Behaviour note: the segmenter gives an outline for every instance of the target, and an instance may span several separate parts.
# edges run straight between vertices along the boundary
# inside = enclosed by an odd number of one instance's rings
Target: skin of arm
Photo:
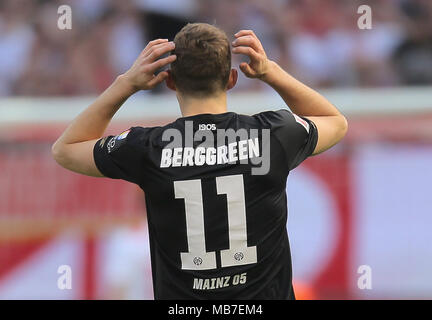
[[[165,80],[168,76],[168,71],[161,71],[157,76],[154,74],[156,70],[169,64],[177,58],[174,54],[162,59],[158,58],[174,49],[174,44],[166,39],[159,39],[150,42],[142,52],[133,65],[125,74],[118,76],[111,86],[97,98],[95,102],[77,116],[52,147],[52,154],[54,158],[60,165],[69,170],[91,176],[99,177],[103,176],[97,168],[92,155],[94,146],[97,140],[102,137],[108,125],[112,118],[126,100],[137,91],[142,90],[149,90]]]
[[[250,62],[248,63],[244,62],[240,64],[240,69],[247,77],[260,79],[269,85],[278,93],[293,112],[298,115],[303,116],[313,121],[318,130],[318,142],[313,154],[318,154],[330,148],[339,142],[345,135],[348,128],[348,124],[346,118],[330,102],[317,92],[294,78],[285,71],[275,62],[268,59],[264,50],[259,40],[252,30],[242,30],[235,34],[236,40],[232,42],[234,54],[243,54],[249,56]]]

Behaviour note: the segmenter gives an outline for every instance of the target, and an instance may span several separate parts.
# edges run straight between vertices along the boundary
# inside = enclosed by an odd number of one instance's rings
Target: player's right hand
[[[247,77],[252,78],[257,78],[262,79],[268,72],[270,68],[270,62],[266,55],[263,47],[260,41],[252,30],[242,30],[234,35],[237,38],[232,43],[233,48],[232,51],[235,54],[243,54],[249,57],[250,61],[249,63],[243,62],[240,65],[240,69]]]
[[[153,74],[159,69],[175,61],[177,55],[170,55],[167,57],[160,59],[161,56],[175,49],[175,46],[173,42],[168,42],[168,39],[158,39],[150,42],[141,53],[130,69],[122,76],[136,91],[141,90],[146,90],[154,88],[158,84],[165,80],[168,76],[168,71],[162,71],[157,75]]]

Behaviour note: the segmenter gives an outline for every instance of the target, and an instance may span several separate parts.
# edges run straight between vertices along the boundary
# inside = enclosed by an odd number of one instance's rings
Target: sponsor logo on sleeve
[[[108,141],[107,145],[108,153],[110,153],[113,149],[116,143],[116,139],[115,138],[117,137],[113,137]]]
[[[108,153],[110,153],[115,150],[119,148],[126,140],[125,139],[128,135],[130,131],[131,130],[126,130],[120,134],[113,137],[108,141],[107,145]]]
[[[107,139],[107,137],[104,137],[104,138],[100,140],[99,147],[102,148],[103,148]]]
[[[126,138],[130,131],[131,130],[127,130],[123,132],[116,137],[116,140],[121,140]]]

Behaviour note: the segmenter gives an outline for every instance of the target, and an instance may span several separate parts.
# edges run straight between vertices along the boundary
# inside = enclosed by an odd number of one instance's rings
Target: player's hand
[[[243,62],[240,65],[240,69],[247,77],[252,78],[257,78],[262,79],[266,75],[269,70],[270,66],[270,62],[267,57],[263,47],[260,41],[252,30],[242,30],[235,34],[236,39],[232,43],[233,48],[232,51],[235,54],[243,54],[249,57],[250,61],[249,63]]]
[[[150,42],[141,53],[130,69],[122,76],[132,88],[137,91],[140,90],[148,90],[153,88],[158,84],[164,81],[168,76],[168,71],[163,71],[155,75],[156,70],[166,66],[176,60],[176,55],[170,55],[167,57],[160,59],[161,56],[173,50],[175,46],[173,42],[168,42],[168,39],[158,39]]]

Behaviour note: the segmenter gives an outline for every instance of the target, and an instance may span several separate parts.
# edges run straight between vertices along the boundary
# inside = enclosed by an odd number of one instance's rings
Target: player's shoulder
[[[255,114],[251,116],[253,118],[264,126],[268,127],[272,129],[275,129],[281,126],[285,126],[295,121],[294,115],[290,110],[286,109],[281,109],[277,110],[271,110],[265,111]]]
[[[141,147],[146,146],[153,143],[151,141],[156,141],[160,131],[162,127],[158,126],[151,127],[133,126],[112,138],[119,144],[127,145],[131,147]]]
[[[184,129],[182,125],[176,120],[160,126],[142,127],[144,126],[136,126],[132,127],[128,130],[129,132],[127,139],[129,144],[133,145],[155,147],[163,147],[169,139],[169,135],[171,138],[174,133],[173,130],[180,135]]]

